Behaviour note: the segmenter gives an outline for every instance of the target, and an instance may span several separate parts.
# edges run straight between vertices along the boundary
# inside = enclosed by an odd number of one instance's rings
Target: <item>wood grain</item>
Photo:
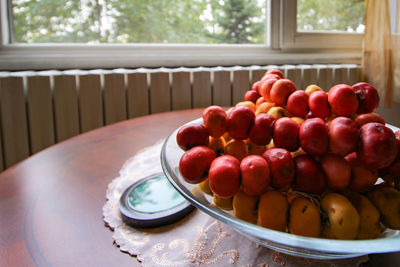
[[[148,115],[150,111],[149,108],[149,92],[147,82],[147,73],[132,73],[128,74],[127,83],[127,94],[128,114],[128,118],[132,118],[140,116]]]
[[[213,92],[213,103],[214,105],[225,106],[231,106],[232,104],[232,98],[231,85],[230,72],[228,71],[216,71],[215,73],[214,71]]]
[[[114,73],[110,74],[104,74],[104,104],[105,120],[105,124],[109,124],[121,121],[127,119],[126,96],[126,91],[125,87],[124,74]]]
[[[88,74],[90,75],[79,75],[79,110],[81,131],[84,132],[100,127],[104,125],[103,100],[102,95],[100,75]]]
[[[212,104],[212,94],[211,77],[211,73],[208,71],[203,71],[199,72],[194,72],[193,75],[193,90],[192,94],[193,102],[193,107],[195,108],[206,107]]]

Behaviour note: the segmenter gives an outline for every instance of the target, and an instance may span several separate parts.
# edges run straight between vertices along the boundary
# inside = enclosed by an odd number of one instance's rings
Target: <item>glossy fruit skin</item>
[[[331,114],[331,109],[328,100],[328,95],[326,92],[322,91],[315,91],[309,96],[308,100],[308,104],[309,108],[313,115],[313,117],[317,117],[323,119],[328,118]]]
[[[270,148],[264,152],[262,156],[268,163],[270,168],[271,176],[271,181],[270,183],[274,188],[279,189],[286,187],[290,185],[294,179],[295,175],[295,167],[294,163],[293,158],[288,150],[281,148]]]
[[[241,178],[242,182],[243,190],[246,194],[254,196],[259,196],[263,194],[267,189],[269,185],[270,181],[270,170],[269,166],[267,162],[263,157],[256,155],[251,155],[246,157],[241,161],[240,166]]]
[[[262,96],[256,91],[254,90],[250,90],[246,92],[244,96],[244,100],[246,101],[250,101],[254,103],[256,103],[257,99]]]
[[[176,137],[177,143],[182,149],[186,151],[193,147],[198,146],[208,146],[209,142],[209,135],[207,129],[202,124],[198,123],[193,123],[182,126],[179,130]]]
[[[322,194],[326,187],[326,180],[325,175],[321,166],[312,156],[308,155],[302,155],[294,158],[295,168],[295,183],[297,190],[308,193],[313,194]]]
[[[265,76],[272,74],[276,75],[281,79],[285,78],[284,77],[284,74],[278,69],[271,69],[267,71],[264,75]]]
[[[257,145],[265,145],[269,144],[272,138],[273,129],[273,125],[275,121],[274,117],[265,113],[261,113],[255,117],[253,126],[250,131],[249,134],[249,138],[251,142]]]
[[[357,147],[359,139],[359,130],[355,122],[349,118],[345,117],[336,117],[330,122],[329,127],[329,147],[331,152],[338,155],[345,156],[350,153],[355,151]]]
[[[379,104],[379,95],[377,90],[373,86],[368,83],[364,82],[360,82],[353,85],[352,88],[355,92],[358,100],[359,105],[356,113],[358,114],[362,114],[369,113],[373,112],[375,108],[377,108]]]
[[[208,131],[209,135],[215,138],[217,138],[223,135],[227,130],[227,116],[225,111],[222,107],[214,105],[208,107],[203,111],[202,116],[204,125]]]
[[[365,192],[372,188],[376,182],[378,178],[378,170],[370,169],[363,165],[358,158],[356,152],[352,152],[344,158],[350,164],[351,168],[351,180],[348,188],[353,191],[358,192]]]
[[[254,123],[255,115],[253,111],[249,108],[245,106],[236,106],[229,112],[227,120],[227,129],[231,137],[238,140],[243,140],[247,139],[250,131]]]
[[[291,80],[287,79],[280,79],[273,84],[271,89],[270,92],[270,97],[271,101],[276,103],[277,105],[284,106],[289,95],[297,90],[295,85]]]
[[[288,228],[290,233],[303,236],[314,237],[319,237],[321,232],[321,222],[319,208],[308,199],[301,197],[297,197],[290,203],[289,218],[289,224]]]
[[[240,185],[240,162],[235,157],[228,155],[223,155],[213,160],[210,167],[208,176],[210,188],[215,195],[222,198],[228,198],[232,197],[239,191]]]
[[[215,152],[211,149],[207,147],[203,146],[196,146],[185,152],[182,156],[179,163],[179,170],[185,181],[192,184],[196,184],[204,181],[207,177],[207,173],[209,169],[211,164],[216,157]]]
[[[259,92],[262,97],[267,101],[269,102],[271,101],[270,94],[271,89],[273,85],[279,79],[272,77],[268,78],[267,78],[261,81],[261,83],[259,86]]]
[[[308,113],[309,111],[308,100],[309,96],[303,91],[302,90],[298,90],[289,95],[289,96],[287,100],[287,108],[289,112],[295,116],[301,117],[305,117]]]
[[[330,189],[338,191],[343,190],[350,184],[351,178],[351,167],[349,163],[341,156],[333,154],[326,154],[320,158],[320,162],[325,174],[326,180],[327,185]]]
[[[257,81],[256,82],[252,84],[252,90],[255,90],[258,94],[259,92],[259,87],[261,83],[261,80]]]
[[[392,130],[382,124],[378,123],[367,123],[360,128],[360,140],[357,152],[357,156],[364,165],[373,168],[378,169],[390,166],[396,158],[398,152],[398,148],[395,136]]]
[[[328,101],[334,113],[340,116],[349,116],[355,114],[358,108],[358,100],[355,92],[350,85],[343,84],[339,84],[334,86],[329,90],[328,95]]]
[[[400,130],[399,130],[395,132],[396,144],[397,142],[398,150],[397,156],[396,158],[391,165],[387,168],[388,172],[395,176],[400,177]]]
[[[268,191],[261,196],[259,203],[257,224],[263,227],[275,230],[284,232],[286,228],[287,224],[288,217],[287,215],[289,207],[289,204],[286,198],[278,191],[270,190],[272,191]]]
[[[384,126],[386,122],[385,121],[379,114],[373,113],[367,113],[363,114],[360,114],[356,116],[355,121],[358,127],[359,128],[360,128],[365,124],[372,122],[377,122],[383,124]]]
[[[284,148],[292,152],[293,152],[299,149],[299,132],[300,126],[295,121],[290,118],[286,117],[282,117],[277,120],[274,124],[273,129],[273,137],[274,143],[276,147]]]
[[[318,156],[326,154],[328,152],[329,142],[329,134],[328,128],[323,120],[319,118],[312,118],[304,121],[300,127],[299,136],[300,145],[304,151],[311,155],[315,155]]]

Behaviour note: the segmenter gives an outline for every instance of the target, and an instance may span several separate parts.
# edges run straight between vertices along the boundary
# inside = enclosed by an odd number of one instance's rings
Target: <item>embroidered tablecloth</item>
[[[162,143],[161,141],[143,150],[128,160],[123,166],[118,177],[109,184],[106,195],[107,201],[103,209],[104,222],[113,230],[113,239],[120,250],[137,257],[143,266],[241,266],[245,267],[258,266],[356,266],[368,260],[368,256],[344,260],[327,261],[308,259],[286,255],[261,246],[237,232],[229,226],[217,221],[199,210],[195,209],[190,215],[178,222],[170,225],[153,229],[135,229],[123,223],[118,207],[119,199],[125,189],[134,182],[149,175],[162,171],[159,157]]]

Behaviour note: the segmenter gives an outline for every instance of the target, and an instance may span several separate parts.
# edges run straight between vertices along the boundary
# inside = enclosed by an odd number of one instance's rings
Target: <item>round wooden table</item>
[[[152,145],[159,140],[166,137],[175,129],[184,123],[201,116],[203,109],[196,109],[163,113],[133,119],[97,129],[77,136],[48,148],[17,164],[0,174],[0,266],[139,266],[137,260],[129,255],[120,251],[113,243],[112,232],[103,222],[102,209],[106,201],[105,196],[107,185],[116,177],[124,162],[143,148]],[[396,263],[400,260],[399,252],[390,254],[374,255],[368,265],[383,263],[386,267],[389,261]]]

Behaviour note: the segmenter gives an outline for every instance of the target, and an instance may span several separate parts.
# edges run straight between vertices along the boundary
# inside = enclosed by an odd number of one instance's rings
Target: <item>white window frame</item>
[[[92,68],[126,68],[149,67],[175,67],[251,65],[282,64],[323,64],[330,63],[334,64],[345,63],[359,64],[361,60],[362,34],[322,33],[312,33],[296,32],[296,22],[297,0],[272,0],[266,1],[267,18],[266,23],[266,43],[257,45],[218,45],[174,44],[100,44],[96,45],[76,44],[11,44],[8,28],[8,9],[7,0],[0,0],[0,42],[0,70],[22,70]]]

